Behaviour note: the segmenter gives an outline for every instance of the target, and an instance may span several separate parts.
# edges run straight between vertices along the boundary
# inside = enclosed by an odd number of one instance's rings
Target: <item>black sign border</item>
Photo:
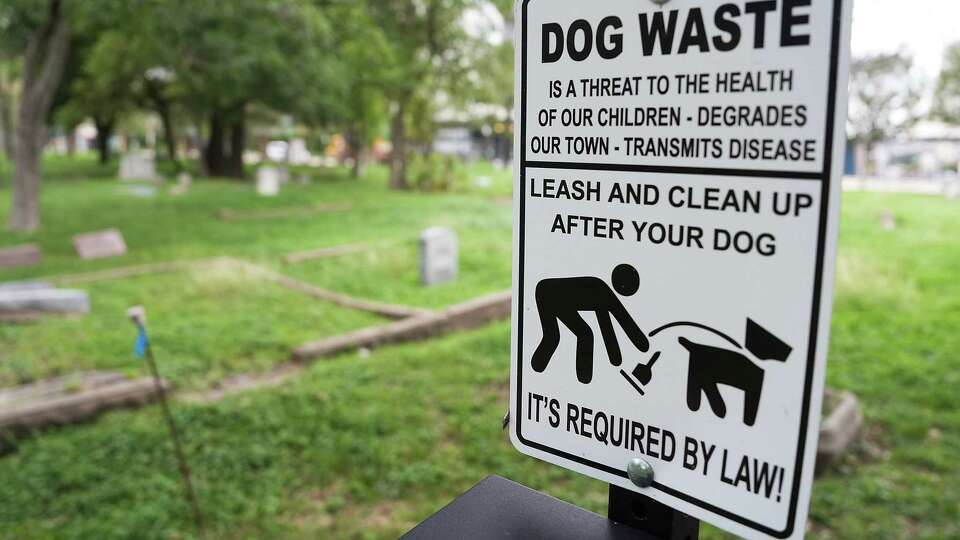
[[[843,13],[842,8],[843,0],[833,0],[831,54],[828,78],[827,115],[825,129],[823,167],[821,172],[772,171],[749,169],[596,164],[526,161],[527,97],[527,24],[528,6],[532,0],[523,0],[522,13],[521,73],[520,180],[518,258],[517,336],[517,383],[516,410],[513,415],[517,438],[525,445],[621,478],[628,478],[625,470],[616,469],[524,438],[521,431],[522,413],[522,394],[523,326],[524,270],[526,175],[527,167],[681,174],[802,179],[821,181],[821,198],[816,263],[814,271],[814,284],[806,376],[804,382],[803,405],[790,499],[788,520],[785,528],[779,531],[703,501],[657,482],[653,482],[652,488],[757,531],[779,538],[788,538],[794,531],[805,449],[816,357],[826,237],[830,204],[831,173],[833,158],[838,66]]]

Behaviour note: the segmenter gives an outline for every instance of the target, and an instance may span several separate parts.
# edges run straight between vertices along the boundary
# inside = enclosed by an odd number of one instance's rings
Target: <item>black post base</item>
[[[608,510],[608,519],[645,533],[659,540],[698,540],[699,534],[699,521],[681,512],[675,510],[648,497],[611,484],[609,489]]]
[[[611,486],[609,519],[497,476],[491,476],[481,482],[403,536],[402,540],[502,540],[506,538],[530,540],[698,540],[698,522],[690,517],[659,504],[651,499]],[[642,499],[643,506],[633,505],[634,498]],[[636,519],[638,508],[646,518]],[[687,536],[680,535],[681,531],[687,531]],[[662,524],[663,518],[669,522]]]

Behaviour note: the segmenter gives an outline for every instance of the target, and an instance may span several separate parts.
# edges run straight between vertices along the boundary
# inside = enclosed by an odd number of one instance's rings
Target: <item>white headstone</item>
[[[305,140],[300,138],[298,138],[290,141],[287,153],[287,159],[290,164],[297,165],[306,165],[310,163],[312,157],[307,147]]]
[[[420,238],[420,268],[421,282],[428,286],[445,283],[455,279],[458,272],[458,242],[456,234],[453,230],[442,227],[434,227],[422,231]]]
[[[189,190],[192,183],[192,176],[185,171],[178,174],[176,184],[170,188],[170,194],[174,196],[181,196],[186,194]]]
[[[700,0],[604,0],[527,0],[517,3],[516,122],[510,432],[512,442],[521,452],[643,495],[750,540],[799,539],[804,535],[812,487],[828,348],[845,135],[851,0],[759,2]],[[756,17],[749,11],[762,3],[769,11]]]
[[[256,187],[257,193],[262,196],[275,196],[279,193],[281,181],[281,172],[277,167],[269,166],[263,166],[257,169]]]
[[[123,156],[120,163],[119,176],[121,180],[156,180],[158,177],[154,159],[149,153],[141,151],[134,151]]]

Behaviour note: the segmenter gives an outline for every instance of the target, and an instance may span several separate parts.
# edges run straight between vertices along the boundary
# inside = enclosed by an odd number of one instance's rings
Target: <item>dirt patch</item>
[[[264,373],[254,374],[242,374],[229,377],[219,382],[211,389],[202,391],[178,394],[177,399],[190,403],[201,404],[208,404],[218,402],[231,395],[260,388],[279,386],[292,378],[303,370],[304,366],[293,364],[285,364]]]
[[[310,217],[319,214],[338,212],[346,212],[352,210],[352,205],[348,204],[318,204],[313,206],[303,207],[281,208],[258,210],[236,210],[225,208],[220,209],[217,213],[217,218],[223,221],[247,221]]]

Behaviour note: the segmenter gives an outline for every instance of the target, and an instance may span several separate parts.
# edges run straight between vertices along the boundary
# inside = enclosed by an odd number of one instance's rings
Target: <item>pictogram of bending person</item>
[[[577,338],[576,353],[576,371],[578,380],[585,385],[592,381],[593,370],[594,335],[590,327],[581,316],[579,312],[595,312],[611,365],[618,366],[622,363],[621,351],[611,320],[611,316],[616,319],[636,348],[645,353],[649,348],[648,339],[627,311],[617,294],[627,297],[634,295],[639,290],[639,274],[633,266],[623,263],[614,269],[612,275],[613,290],[602,278],[593,277],[547,278],[537,284],[535,295],[542,328],[543,337],[532,357],[532,366],[535,371],[542,372],[547,368],[560,342],[560,334],[558,322],[562,322]]]

